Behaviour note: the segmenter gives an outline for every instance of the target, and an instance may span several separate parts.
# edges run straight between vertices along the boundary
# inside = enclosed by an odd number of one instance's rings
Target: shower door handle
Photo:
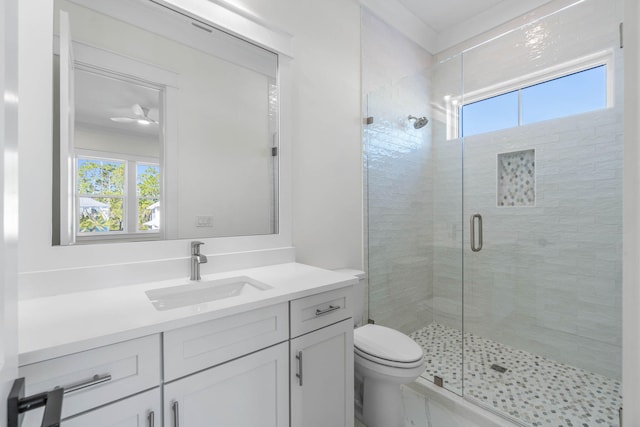
[[[470,244],[472,252],[478,252],[482,249],[483,245],[483,229],[482,216],[479,214],[475,214],[470,216]],[[478,225],[478,244],[476,247],[476,230],[475,232],[476,226],[476,221]]]

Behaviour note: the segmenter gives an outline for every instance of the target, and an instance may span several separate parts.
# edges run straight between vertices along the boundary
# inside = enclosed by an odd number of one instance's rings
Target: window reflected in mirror
[[[130,238],[145,232],[147,237],[161,238],[161,191],[160,90],[103,72],[75,69],[75,123],[73,153],[75,159],[76,191],[76,239],[86,241],[106,235],[113,237]]]

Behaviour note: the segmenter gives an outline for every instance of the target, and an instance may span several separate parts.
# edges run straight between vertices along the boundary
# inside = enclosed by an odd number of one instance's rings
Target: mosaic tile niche
[[[535,206],[535,149],[498,154],[497,193],[497,206]]]

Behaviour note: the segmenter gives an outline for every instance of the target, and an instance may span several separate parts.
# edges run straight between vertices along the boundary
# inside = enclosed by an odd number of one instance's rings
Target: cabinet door
[[[157,388],[120,401],[62,421],[60,427],[161,427],[162,423],[161,416],[161,404],[160,389]]]
[[[289,377],[288,352],[288,343],[285,342],[178,380],[165,385],[164,401],[165,427],[289,427],[288,404],[288,383]]]
[[[351,318],[291,340],[290,362],[291,366],[291,427],[344,427],[353,425],[354,415],[353,385],[354,377],[353,352],[353,323]]]

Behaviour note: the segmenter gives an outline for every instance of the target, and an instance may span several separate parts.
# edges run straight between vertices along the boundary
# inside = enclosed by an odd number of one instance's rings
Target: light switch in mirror
[[[56,0],[54,18],[54,141],[53,244],[66,244],[239,236],[278,233],[278,129],[277,55],[169,8],[159,2],[136,0]]]

